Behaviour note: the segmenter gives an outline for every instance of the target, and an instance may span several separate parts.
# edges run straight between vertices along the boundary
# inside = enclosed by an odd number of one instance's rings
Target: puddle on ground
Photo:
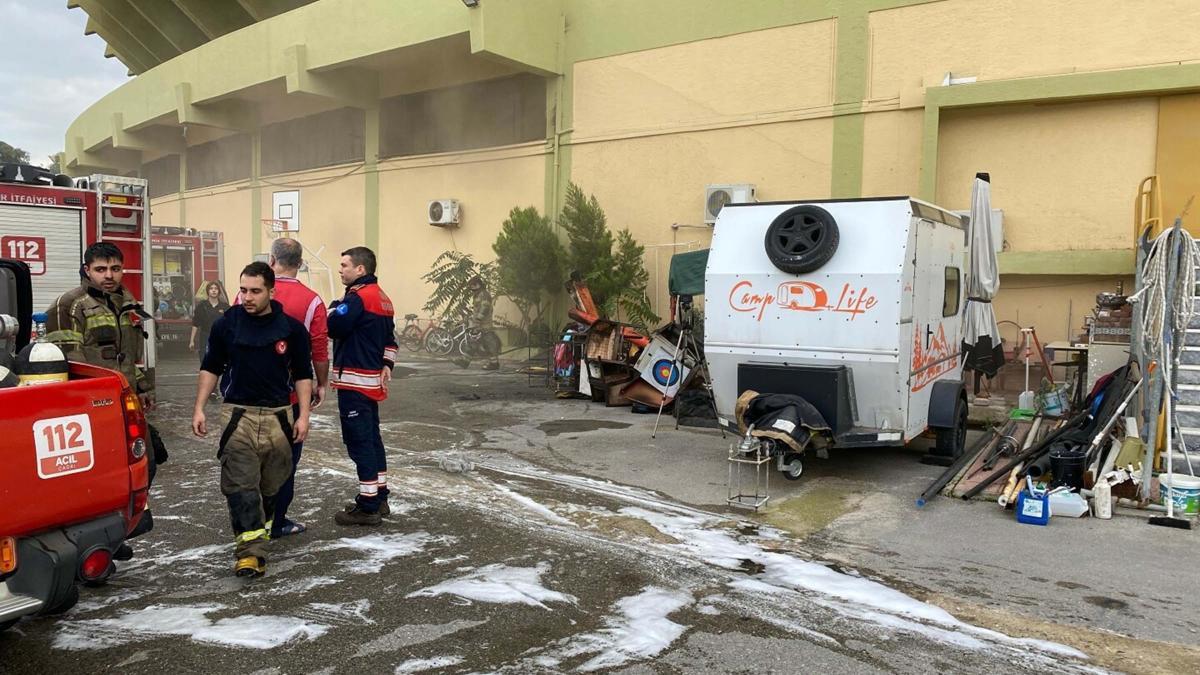
[[[838,518],[854,509],[861,500],[861,495],[843,488],[827,486],[818,486],[805,491],[800,495],[776,502],[772,502],[762,514],[762,519],[767,523],[801,537],[821,530]]]
[[[1121,600],[1103,596],[1086,596],[1084,600],[1089,603],[1105,609],[1122,610],[1128,608],[1128,603]]]
[[[547,435],[552,436],[570,432],[584,432],[605,429],[624,429],[633,426],[628,423],[598,420],[579,419],[571,420],[556,420],[540,424],[537,428]]]

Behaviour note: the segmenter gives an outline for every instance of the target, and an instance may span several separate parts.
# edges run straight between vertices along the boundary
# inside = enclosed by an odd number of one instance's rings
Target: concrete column
[[[364,159],[364,176],[365,180],[364,195],[364,244],[379,254],[380,204],[380,192],[378,166],[380,150],[380,108],[377,102],[365,110]]]
[[[251,256],[265,252],[263,246],[262,215],[262,190],[260,182],[261,174],[261,132],[257,128],[251,134],[251,199],[250,230]]]
[[[180,227],[187,227],[186,204],[187,178],[188,174],[187,169],[187,157],[188,155],[186,145],[179,155],[179,174],[178,197],[178,221]]]

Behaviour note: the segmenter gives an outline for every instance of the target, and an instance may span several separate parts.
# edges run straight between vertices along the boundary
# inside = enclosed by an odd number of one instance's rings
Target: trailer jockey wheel
[[[800,479],[803,472],[803,465],[800,453],[788,452],[781,456],[778,462],[779,469],[786,479],[794,481]]]
[[[779,270],[791,274],[803,274],[817,270],[831,259],[838,248],[840,236],[836,221],[828,211],[816,205],[807,204],[789,208],[774,219],[767,230],[764,245],[768,257]]]
[[[968,418],[968,411],[965,399],[959,398],[956,404],[954,416],[954,427],[936,430],[936,445],[931,454],[951,458],[957,458],[964,452],[965,448]]]

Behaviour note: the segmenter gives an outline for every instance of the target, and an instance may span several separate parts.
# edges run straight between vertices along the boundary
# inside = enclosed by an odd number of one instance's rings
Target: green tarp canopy
[[[704,284],[705,272],[709,255],[709,249],[676,254],[672,256],[670,264],[669,281],[669,294],[674,295],[702,295],[704,291]]]

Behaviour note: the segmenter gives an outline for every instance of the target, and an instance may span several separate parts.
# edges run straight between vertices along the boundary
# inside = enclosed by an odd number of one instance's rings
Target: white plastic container
[[[1112,515],[1112,501],[1111,486],[1104,477],[1101,477],[1094,486],[1093,491],[1093,515],[1098,518],[1103,519],[1111,519]]]
[[[1079,518],[1088,512],[1088,506],[1086,501],[1083,496],[1077,493],[1066,491],[1062,491],[1050,494],[1049,499],[1050,516]]]

